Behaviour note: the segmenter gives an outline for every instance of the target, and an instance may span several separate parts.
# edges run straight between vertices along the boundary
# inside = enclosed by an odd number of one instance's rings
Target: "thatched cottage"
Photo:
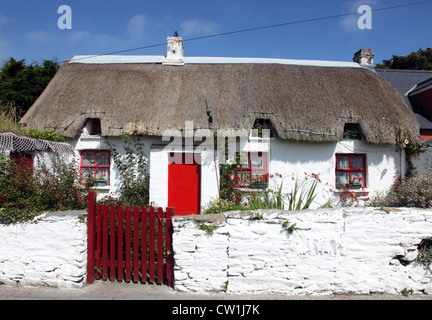
[[[115,192],[121,175],[113,164],[106,139],[119,146],[122,141],[118,138],[126,133],[141,135],[145,152],[149,159],[150,201],[157,206],[175,206],[178,214],[197,213],[213,198],[218,196],[219,167],[213,163],[225,160],[214,154],[209,139],[203,139],[209,128],[208,109],[212,118],[211,129],[216,133],[234,130],[235,135],[240,135],[240,147],[248,156],[241,172],[247,182],[264,173],[303,177],[304,172],[318,174],[327,188],[319,191],[315,205],[323,203],[329,197],[338,195],[337,187],[349,186],[353,179],[361,182],[361,189],[352,190],[366,197],[389,188],[396,177],[405,175],[405,160],[404,145],[418,141],[419,126],[400,94],[384,79],[374,72],[371,50],[359,50],[353,62],[309,61],[278,59],[189,57],[183,56],[183,40],[179,37],[168,37],[168,56],[76,56],[65,62],[42,94],[23,118],[21,122],[29,126],[52,130],[66,137],[81,157],[81,170],[93,171],[95,176],[106,180],[100,192]],[[257,124],[270,128],[270,137],[266,139],[248,132]],[[189,163],[173,163],[172,156],[181,154],[195,155]],[[292,189],[293,181],[286,178],[283,191],[287,193]],[[203,148],[200,142],[205,140],[207,144]]]

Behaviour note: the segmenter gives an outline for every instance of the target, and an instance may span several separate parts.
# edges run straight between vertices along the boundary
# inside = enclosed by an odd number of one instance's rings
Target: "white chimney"
[[[167,55],[163,60],[163,65],[184,65],[184,58],[183,60],[184,48],[183,39],[176,35],[171,37],[167,37]]]
[[[374,53],[372,49],[362,49],[357,52],[356,52],[354,56],[353,61],[360,64],[363,67],[372,67],[373,69],[373,59],[375,54]]]

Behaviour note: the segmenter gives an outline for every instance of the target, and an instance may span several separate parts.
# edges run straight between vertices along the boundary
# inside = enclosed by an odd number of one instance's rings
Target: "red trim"
[[[268,173],[267,168],[267,155],[265,152],[248,152],[248,167],[243,167],[238,169],[238,171],[247,172],[249,172],[249,183],[251,183],[253,179],[253,174],[252,176],[253,171],[264,171],[264,174]],[[259,155],[261,153],[261,157],[264,157],[264,167],[258,168],[252,168],[252,162],[251,155],[255,155],[255,154]],[[235,185],[235,187],[240,188],[246,188],[250,186],[251,185],[242,185],[238,184],[240,185]]]
[[[96,150],[92,149],[94,150],[81,150],[80,153],[80,182],[82,178],[82,169],[85,168],[91,168],[95,169],[94,174],[95,179],[96,177],[97,171],[96,169],[101,168],[108,169],[109,173],[107,182],[106,186],[110,186],[110,158],[111,158],[109,150]],[[96,162],[96,153],[108,153],[108,165],[97,165]],[[83,153],[85,152],[90,153],[95,153],[94,160],[94,165],[83,165]],[[85,184],[83,183],[81,182],[81,184]]]
[[[340,172],[348,172],[349,174],[349,180],[352,180],[351,173],[354,172],[362,172],[364,177],[362,183],[362,187],[366,187],[367,185],[367,180],[366,159],[366,154],[336,154],[335,175],[335,183],[337,186],[337,173]],[[339,157],[348,157],[349,159],[349,168],[347,169],[339,169],[337,166]],[[353,169],[351,163],[352,157],[362,157],[362,164],[363,168],[361,169]]]

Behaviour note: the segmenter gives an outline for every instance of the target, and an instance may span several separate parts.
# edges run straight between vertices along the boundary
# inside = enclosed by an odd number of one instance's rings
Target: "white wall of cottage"
[[[317,196],[312,208],[318,207],[331,198],[338,199],[340,193],[336,190],[335,171],[337,153],[357,153],[366,154],[367,189],[356,191],[362,198],[366,199],[387,191],[394,182],[394,179],[405,174],[405,153],[399,146],[370,144],[360,140],[345,140],[334,143],[309,143],[283,140],[273,137],[270,142],[270,152],[268,168],[270,174],[280,173],[284,178],[272,179],[269,186],[274,189],[283,181],[283,193],[287,194],[292,191],[295,183],[292,177],[298,177],[300,181],[305,177],[305,173],[309,174],[313,173],[318,174],[321,180],[317,189]],[[161,138],[147,136],[141,138],[144,151],[148,159],[148,173],[150,177],[150,202],[155,206],[167,207],[168,203],[168,157],[171,149],[163,147]],[[201,153],[202,162],[201,175],[201,209],[205,208],[210,200],[218,197],[216,174],[213,158],[212,148],[202,148],[195,152]],[[79,162],[79,151],[93,149],[109,149],[104,138],[83,134],[81,137],[71,142],[77,151]],[[116,196],[122,173],[118,172],[111,158],[110,186],[99,187],[99,199],[109,194]],[[120,154],[125,154],[124,145],[120,138],[110,138],[110,142],[114,145]],[[186,152],[192,152],[186,148]]]
[[[317,191],[317,196],[312,207],[318,207],[324,203],[331,197],[339,198],[340,191],[336,191],[336,175],[335,171],[336,161],[336,154],[348,154],[353,153],[362,154],[366,154],[366,168],[367,185],[365,189],[355,191],[364,199],[375,196],[376,194],[388,191],[396,178],[404,174],[405,155],[401,150],[399,146],[370,144],[360,140],[345,140],[335,143],[302,143],[277,139],[271,142],[269,169],[270,174],[279,173],[285,178],[276,180],[276,184],[280,185],[283,179],[283,193],[288,193],[293,190],[295,181],[291,177],[298,177],[299,181],[303,181],[306,172],[309,175],[313,173],[318,174],[322,182],[318,184]],[[273,189],[276,187],[275,181],[271,181]]]

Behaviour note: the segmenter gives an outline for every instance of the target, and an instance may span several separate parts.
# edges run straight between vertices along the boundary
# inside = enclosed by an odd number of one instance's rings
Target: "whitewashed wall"
[[[343,208],[339,209],[325,209],[288,212],[268,210],[264,212],[261,220],[250,220],[257,213],[239,212],[225,213],[226,222],[205,222],[192,220],[186,217],[174,217],[175,290],[190,292],[209,292],[285,294],[323,294],[346,293],[358,294],[381,293],[399,294],[403,289],[413,289],[415,293],[423,293],[432,294],[432,268],[416,261],[418,244],[424,239],[432,239],[432,210],[403,209],[399,211],[387,213],[376,208]],[[282,231],[282,222],[287,219],[296,224],[297,229],[290,233]],[[197,227],[203,223],[217,226],[212,236]]]
[[[376,193],[387,192],[396,178],[405,174],[405,156],[399,146],[370,144],[360,140],[345,140],[335,143],[308,143],[282,140],[277,138],[271,139],[270,146],[270,158],[268,169],[270,174],[280,173],[283,177],[283,193],[287,194],[292,191],[295,181],[290,179],[293,175],[302,180],[306,174],[314,173],[319,175],[322,182],[318,185],[316,198],[312,207],[316,208],[332,198],[337,200],[339,196],[335,184],[336,153],[366,153],[367,169],[367,190],[356,190],[364,198],[374,197]],[[168,154],[170,149],[162,146],[162,138],[145,136],[141,138],[148,161],[148,172],[150,176],[150,202],[157,206],[166,207],[168,200]],[[194,151],[201,154],[202,161],[201,182],[201,209],[205,207],[211,199],[218,197],[216,177],[212,150],[208,146]],[[82,135],[71,143],[77,151],[92,149],[109,149],[105,142],[105,138],[87,135],[84,127]],[[111,161],[110,186],[99,187],[98,199],[109,194],[116,196],[120,183],[122,173],[119,172]],[[110,142],[116,146],[117,150],[121,155],[125,155],[124,144],[120,138],[110,138]],[[275,181],[271,181],[270,188],[276,188]],[[282,180],[277,178],[276,182],[279,186]],[[186,147],[184,152],[192,152]]]
[[[288,193],[292,191],[294,186],[295,181],[290,179],[293,175],[302,181],[306,173],[310,175],[312,173],[318,174],[322,182],[318,184],[317,191],[317,196],[312,208],[316,208],[326,202],[329,198],[334,197],[338,200],[339,194],[336,190],[335,181],[336,177],[335,170],[337,153],[361,153],[366,154],[367,176],[367,189],[355,191],[363,198],[373,197],[376,192],[387,192],[395,179],[405,173],[405,169],[403,165],[405,162],[405,156],[400,150],[399,146],[370,144],[359,140],[345,140],[335,143],[304,143],[274,139],[271,144],[271,154],[269,166],[269,170],[270,174],[279,173],[284,177],[283,182],[283,193]],[[282,179],[276,179],[276,183],[280,186]],[[271,187],[276,187],[272,183]]]
[[[0,225],[0,284],[27,286],[46,286],[64,288],[77,288],[82,287],[86,280],[87,252],[87,227],[86,223],[79,222],[79,216],[85,212],[74,212],[72,213],[62,213],[48,214],[38,217],[37,223],[23,223],[8,225]]]

